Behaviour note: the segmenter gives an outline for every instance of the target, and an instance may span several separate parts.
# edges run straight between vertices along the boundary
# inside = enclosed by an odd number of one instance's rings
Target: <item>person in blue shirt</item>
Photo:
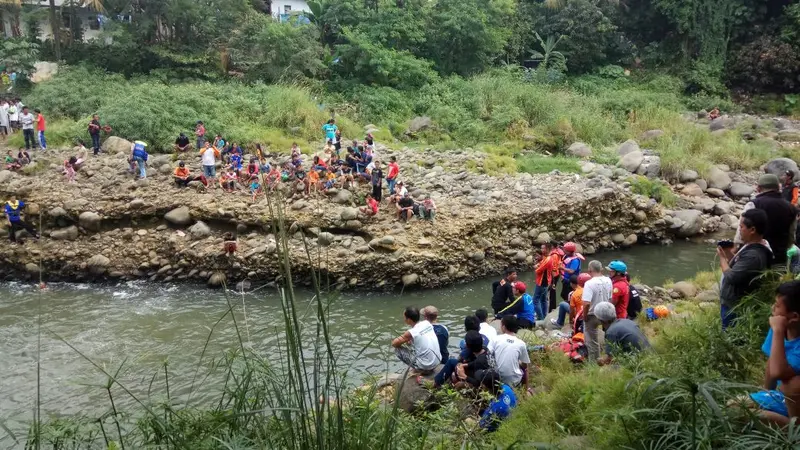
[[[448,344],[449,340],[449,331],[446,326],[438,323],[439,310],[434,306],[427,306],[422,309],[421,313],[432,325],[439,344],[441,357],[441,361],[447,361],[449,358]]]
[[[238,172],[242,170],[242,156],[238,153],[232,152],[230,156],[230,164],[233,169]]]
[[[579,253],[577,253],[577,245],[573,242],[568,242],[563,245],[563,248],[565,254],[562,260],[562,265],[561,269],[562,275],[562,288],[560,296],[563,302],[569,302],[570,294],[573,289],[570,282],[570,277],[573,275],[579,275],[581,271],[581,264],[584,257]]]
[[[333,142],[336,142],[336,135],[338,128],[335,124],[335,119],[330,119],[327,123],[322,125],[322,129],[325,134],[325,141],[330,140]]]
[[[777,289],[775,301],[772,307],[772,314],[769,320],[770,328],[761,350],[768,356],[764,385],[765,390],[749,395],[758,410],[759,417],[763,421],[785,426],[789,424],[792,418],[800,416],[800,281],[792,281],[781,284]]]
[[[496,318],[501,318],[505,316],[512,315],[516,316],[519,324],[521,328],[532,329],[535,325],[535,308],[532,296],[526,293],[527,287],[522,281],[517,281],[512,284],[512,293],[514,301],[496,314]]]
[[[146,163],[148,159],[148,154],[146,150],[147,145],[145,142],[136,140],[132,145],[131,150],[131,160],[138,165],[139,173],[139,179],[146,179]]]
[[[485,373],[476,375],[477,378],[482,379],[482,386],[491,393],[494,398],[487,407],[481,414],[481,418],[479,423],[480,427],[490,432],[497,430],[503,420],[509,416],[512,409],[516,407],[517,403],[516,395],[510,386],[501,382],[499,375],[495,370],[487,370]]]
[[[4,210],[8,223],[9,240],[13,243],[17,243],[16,232],[21,229],[25,230],[37,239],[40,237],[34,227],[23,219],[23,211],[26,206],[25,202],[17,200],[16,196],[11,196],[10,200],[4,205]]]

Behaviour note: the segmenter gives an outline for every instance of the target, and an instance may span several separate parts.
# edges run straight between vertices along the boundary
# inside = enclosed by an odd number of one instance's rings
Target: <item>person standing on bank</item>
[[[744,212],[755,208],[764,211],[767,217],[767,224],[763,236],[767,242],[774,256],[772,264],[776,270],[785,270],[787,262],[787,251],[794,242],[796,225],[797,209],[782,197],[780,190],[780,182],[777,176],[770,174],[762,174],[758,180],[756,197],[745,205]],[[740,246],[745,243],[740,234],[741,226],[739,226],[734,242]]]
[[[492,296],[491,305],[495,315],[505,308],[515,300],[513,292],[513,284],[517,279],[517,273],[516,269],[510,268],[505,269],[505,277],[498,281],[493,282],[492,287]]]
[[[585,283],[582,295],[584,324],[585,331],[586,343],[588,350],[589,361],[595,362],[599,359],[600,353],[598,329],[601,325],[601,321],[595,316],[594,311],[595,307],[601,303],[611,301],[612,291],[613,288],[611,279],[603,274],[603,266],[600,261],[594,260],[589,263],[587,272],[592,278]]]
[[[12,195],[10,199],[4,206],[4,210],[8,223],[9,240],[13,243],[17,243],[16,234],[17,231],[23,229],[38,239],[40,236],[34,227],[23,219],[23,211],[26,206],[26,204],[22,201],[17,200],[16,196]]]
[[[147,144],[142,141],[137,140],[132,144],[131,149],[131,159],[137,163],[139,172],[138,179],[146,179],[146,164],[149,156],[146,150]]]
[[[25,142],[25,146],[26,150],[37,149],[37,146],[34,131],[34,117],[29,111],[27,107],[24,107],[20,116],[20,122],[23,132]]]
[[[742,213],[740,221],[738,234],[744,243],[734,255],[733,247],[718,246],[717,250],[720,260],[720,266],[722,273],[722,278],[720,284],[720,311],[723,330],[732,325],[736,318],[736,314],[732,311],[743,297],[756,291],[760,286],[760,276],[764,270],[768,269],[773,258],[774,251],[770,249],[770,245],[764,238],[765,231],[768,227],[767,213],[760,209],[751,209]]]

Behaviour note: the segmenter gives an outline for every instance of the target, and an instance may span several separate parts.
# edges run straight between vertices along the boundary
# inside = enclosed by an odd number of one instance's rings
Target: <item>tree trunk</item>
[[[55,0],[49,0],[49,6],[51,27],[51,31],[53,38],[56,60],[61,61],[60,33],[60,28],[56,11]]]

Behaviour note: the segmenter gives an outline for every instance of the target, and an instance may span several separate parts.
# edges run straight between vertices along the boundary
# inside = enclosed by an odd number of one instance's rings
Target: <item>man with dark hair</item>
[[[404,321],[411,328],[397,338],[392,341],[392,345],[395,349],[396,354],[399,359],[411,368],[421,372],[429,372],[436,368],[441,361],[441,356],[439,348],[439,342],[432,326],[427,320],[420,320],[420,313],[417,308],[409,306],[404,310]]]
[[[517,270],[513,268],[507,268],[505,271],[505,276],[500,280],[492,283],[492,296],[491,305],[493,310],[496,315],[510,304],[514,302],[513,284],[517,279]]]
[[[787,426],[793,418],[800,417],[800,281],[791,281],[780,285],[777,289],[775,301],[772,307],[772,314],[769,319],[770,329],[761,350],[768,356],[764,386],[766,390],[751,394],[750,397],[759,410],[759,416],[762,421],[774,423],[780,426]]]
[[[4,211],[7,219],[9,236],[9,240],[13,243],[17,243],[16,234],[17,231],[23,229],[33,236],[37,239],[40,237],[38,233],[33,226],[26,221],[24,219],[23,211],[26,206],[26,203],[17,199],[13,194],[4,206]]]
[[[449,358],[445,363],[443,368],[434,378],[434,387],[440,387],[448,381],[453,381],[453,373],[457,374],[457,380],[470,384],[477,387],[480,382],[474,379],[475,371],[489,368],[489,364],[488,355],[485,348],[482,335],[477,330],[469,330],[465,335],[464,341],[466,348],[465,357],[453,358]],[[422,382],[421,378],[417,378],[418,383]]]
[[[787,264],[787,251],[793,243],[795,234],[797,210],[780,195],[780,182],[777,176],[770,174],[764,174],[759,177],[756,189],[758,193],[754,199],[743,207],[745,212],[755,208],[766,212],[767,224],[762,236],[768,242],[774,256],[772,264],[780,268]],[[744,244],[743,239],[738,231],[734,240],[738,244]]]
[[[519,330],[519,325],[515,316],[506,316],[502,318],[501,327],[502,334],[498,335],[495,339],[490,341],[489,348],[489,353],[494,355],[496,365],[496,369],[504,383],[514,386],[523,384],[526,389],[528,388],[527,366],[530,362],[526,343],[518,338],[516,334]]]
[[[477,331],[482,338],[483,346],[484,348],[488,348],[489,342],[489,338],[485,335],[480,333],[480,321],[475,315],[465,316],[464,323],[465,332],[473,331]],[[459,358],[463,360],[468,358],[470,352],[466,345],[464,338],[459,342],[460,352]]]
[[[541,245],[541,259],[535,268],[535,280],[536,284],[533,297],[536,315],[536,320],[544,320],[549,311],[549,305],[548,301],[552,283],[554,278],[554,274],[557,274],[560,267],[560,257],[557,252],[553,252],[553,244],[549,242]]]
[[[487,323],[488,317],[488,313],[486,309],[481,308],[475,311],[475,316],[478,320],[480,325],[480,333],[487,337],[490,342],[498,335],[496,329]]]
[[[768,227],[767,211],[759,209],[751,209],[744,212],[741,217],[738,234],[743,244],[735,255],[732,248],[717,247],[717,252],[719,256],[722,273],[722,279],[720,287],[721,316],[723,330],[734,323],[736,316],[732,311],[742,298],[758,289],[760,284],[759,277],[764,270],[768,269],[773,258],[774,249],[771,249],[764,238],[764,234]],[[786,253],[784,248],[783,253],[785,259]]]

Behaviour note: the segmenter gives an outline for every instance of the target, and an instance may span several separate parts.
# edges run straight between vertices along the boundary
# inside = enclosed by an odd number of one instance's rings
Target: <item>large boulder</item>
[[[681,194],[691,196],[696,196],[698,197],[703,195],[703,190],[697,184],[693,183],[687,183],[681,191]]]
[[[673,217],[679,219],[681,222],[680,226],[676,231],[676,235],[680,237],[688,237],[696,235],[702,230],[702,212],[694,209],[687,209],[685,210],[678,210],[673,213]]]
[[[590,147],[586,144],[582,142],[576,142],[571,144],[566,151],[567,155],[578,157],[588,157],[592,155],[592,151]]]
[[[789,158],[776,158],[771,160],[765,165],[764,170],[767,173],[774,174],[780,178],[786,171],[791,170],[795,175],[795,180],[800,179],[800,171],[796,162]]]
[[[730,117],[724,116],[723,117],[719,117],[711,121],[709,125],[709,130],[713,132],[714,131],[730,128],[732,128],[735,122]]]
[[[111,136],[106,139],[103,143],[101,147],[104,152],[109,154],[126,153],[131,153],[132,142],[115,136]]]
[[[202,221],[198,221],[192,226],[188,230],[192,239],[195,240],[199,240],[207,237],[212,234],[210,227]]]
[[[417,284],[419,280],[419,276],[415,273],[410,273],[412,274],[407,274],[402,276],[402,280],[403,286],[408,286]]]
[[[689,169],[685,169],[680,172],[679,177],[679,181],[682,183],[692,182],[696,180],[699,176],[697,172],[693,170]]]
[[[349,204],[352,199],[352,193],[346,189],[342,189],[333,197],[333,202],[340,204]]]
[[[172,210],[168,212],[164,215],[164,219],[168,222],[174,225],[181,226],[185,226],[191,224],[192,220],[189,208],[185,206],[181,206]]]
[[[676,283],[672,286],[672,290],[678,293],[681,298],[693,298],[697,295],[698,291],[697,287],[693,284],[689,282],[685,281],[681,281]]]
[[[636,172],[638,174],[647,176],[649,178],[655,178],[659,176],[661,172],[661,161],[659,156],[653,155],[645,155],[642,160],[642,162]]]
[[[635,173],[643,161],[644,157],[643,153],[640,151],[632,151],[621,158],[620,162],[620,166],[629,172]]]
[[[709,171],[706,179],[709,188],[714,188],[723,190],[727,190],[731,184],[731,179],[728,174],[717,167],[712,167]]]
[[[2,184],[7,182],[14,178],[15,174],[15,173],[9,170],[3,170],[1,171],[0,172],[0,184]]]
[[[99,254],[93,256],[87,261],[86,265],[89,271],[94,275],[98,276],[102,275],[107,271],[109,266],[111,262],[109,258]]]
[[[432,127],[433,123],[431,118],[426,116],[418,116],[411,120],[408,130],[412,133],[415,133]]]
[[[334,241],[335,237],[332,233],[328,232],[321,232],[317,237],[317,241],[318,245],[323,246],[327,246],[331,245]]]
[[[50,233],[50,237],[55,240],[74,240],[78,238],[79,232],[76,226],[73,225],[68,227],[54,230]]]
[[[405,380],[406,382],[398,381],[395,389],[400,389],[398,396],[398,407],[409,414],[421,409],[425,409],[427,403],[432,399],[433,395],[431,391],[419,383],[413,377]]]
[[[638,144],[635,140],[630,139],[625,142],[621,144],[618,148],[617,152],[620,157],[624,156],[632,152],[636,151],[640,151],[640,148]]]
[[[94,212],[87,211],[80,214],[79,217],[79,223],[81,227],[87,230],[96,231],[100,231],[102,221],[102,217],[98,214]]]
[[[750,184],[739,182],[732,182],[729,188],[730,195],[733,197],[749,197],[754,191],[754,187]]]
[[[359,214],[359,210],[356,208],[343,208],[340,213],[340,218],[345,221],[353,220],[357,219]]]

